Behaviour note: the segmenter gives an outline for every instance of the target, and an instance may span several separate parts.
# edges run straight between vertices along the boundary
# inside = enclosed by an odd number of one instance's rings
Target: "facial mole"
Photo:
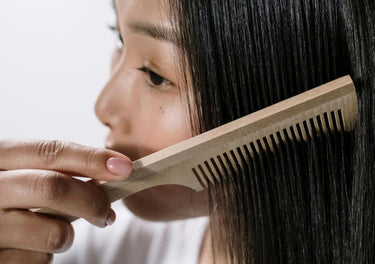
[[[165,112],[164,108],[161,106],[159,108],[162,114],[166,113]]]
[[[124,125],[124,131],[126,134],[130,134],[132,131],[131,123],[130,122],[126,122]]]

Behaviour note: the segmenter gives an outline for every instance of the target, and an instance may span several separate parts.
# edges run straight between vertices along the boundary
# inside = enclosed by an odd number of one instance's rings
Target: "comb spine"
[[[212,157],[218,156],[229,151],[238,146],[245,145],[250,146],[249,150],[259,153],[263,149],[267,149],[267,145],[271,146],[266,136],[275,134],[286,129],[289,138],[293,139],[307,138],[306,132],[304,127],[300,127],[300,134],[296,124],[301,123],[303,119],[315,118],[323,115],[322,111],[330,112],[338,98],[355,98],[355,95],[350,77],[346,76],[319,87],[276,104],[212,130],[180,143],[137,161],[139,165],[135,172],[130,176],[129,181],[136,181],[158,171],[167,169],[165,167],[172,167],[186,160],[194,160],[197,164]],[[221,161],[218,165],[223,166],[222,170],[228,170],[231,168],[226,159],[222,156]],[[348,121],[346,126],[353,126],[356,121]],[[194,175],[191,168],[196,168],[194,163],[187,173]],[[178,184],[181,179],[172,179],[173,182]],[[340,105],[344,105],[345,100],[339,100]],[[197,178],[193,176],[197,183],[202,187]],[[206,177],[205,180],[212,181],[212,178]],[[352,117],[357,116],[349,111]],[[324,119],[320,124],[325,125]],[[348,112],[345,109],[343,113]],[[289,130],[291,126],[293,131]],[[207,171],[204,174],[209,175]],[[267,142],[262,139],[266,138]],[[323,130],[328,129],[323,127]]]

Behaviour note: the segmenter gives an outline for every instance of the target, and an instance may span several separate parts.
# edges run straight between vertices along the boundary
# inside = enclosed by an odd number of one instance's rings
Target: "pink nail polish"
[[[133,167],[132,163],[124,159],[118,158],[111,158],[107,160],[106,164],[107,168],[111,173],[121,176],[129,176],[133,169]]]

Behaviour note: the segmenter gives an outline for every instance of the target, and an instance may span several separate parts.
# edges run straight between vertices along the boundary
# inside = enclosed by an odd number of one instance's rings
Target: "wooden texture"
[[[134,171],[126,181],[120,182],[101,182],[98,187],[105,191],[112,202],[148,188],[160,185],[175,184],[187,186],[195,190],[200,191],[224,177],[230,169],[235,170],[250,158],[261,151],[272,151],[281,141],[292,140],[306,140],[315,133],[316,137],[329,131],[342,130],[349,132],[354,129],[357,116],[357,99],[354,84],[349,76],[345,76],[293,97],[201,134],[142,158],[134,161]],[[40,209],[35,212],[60,215],[54,212]]]
[[[124,182],[102,182],[99,187],[107,193],[111,202],[128,196],[136,192],[159,185],[174,184],[184,185],[199,191],[218,180],[220,172],[223,176],[230,166],[236,167],[243,156],[253,155],[261,150],[270,151],[278,144],[280,140],[285,140],[287,136],[292,140],[306,140],[313,133],[325,133],[329,130],[339,130],[350,131],[354,129],[357,116],[357,102],[354,84],[349,76],[345,76],[263,109],[167,148],[135,161],[133,174]]]

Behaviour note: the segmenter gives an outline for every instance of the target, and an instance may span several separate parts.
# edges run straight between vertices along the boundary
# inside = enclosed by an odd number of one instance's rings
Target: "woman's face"
[[[183,85],[183,79],[177,67],[178,60],[171,24],[168,18],[168,7],[164,0],[116,0],[117,21],[116,26],[124,45],[114,51],[111,68],[111,77],[99,97],[96,104],[96,113],[98,117],[110,130],[106,140],[106,147],[123,153],[134,160],[186,139],[192,136],[188,109],[185,94],[188,88]],[[207,214],[207,192],[198,193],[186,187],[174,185],[156,187],[137,193],[125,199],[126,205],[136,214],[144,218],[152,220],[167,220],[178,219]]]

